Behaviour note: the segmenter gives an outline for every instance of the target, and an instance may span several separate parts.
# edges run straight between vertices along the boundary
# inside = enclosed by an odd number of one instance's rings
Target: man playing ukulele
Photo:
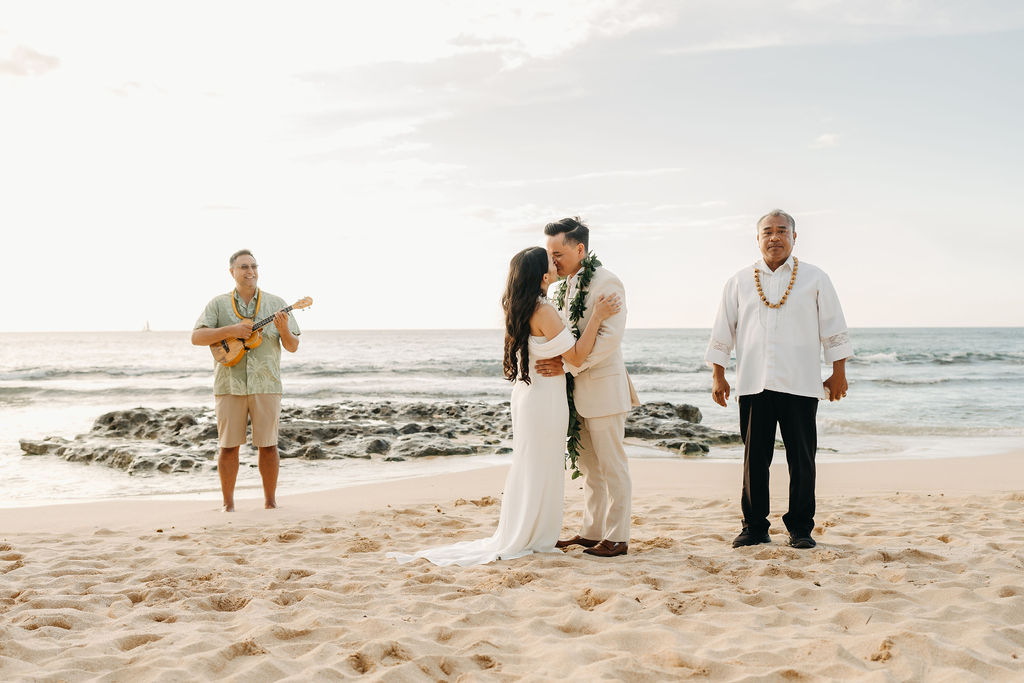
[[[253,321],[277,311],[272,325],[265,325],[261,343],[248,345],[244,357],[234,366],[216,363],[214,381],[219,448],[218,469],[222,490],[224,511],[234,511],[234,489],[238,471],[240,446],[246,442],[247,422],[252,421],[252,443],[259,451],[258,463],[263,485],[266,509],[276,508],[276,489],[279,469],[278,432],[282,387],[280,376],[281,346],[293,353],[298,349],[300,331],[292,314],[282,311],[287,305],[282,299],[257,288],[258,266],[252,252],[243,249],[233,254],[229,261],[229,272],[237,284],[232,293],[219,295],[210,301],[195,325],[191,340],[194,345],[207,346],[229,339],[247,339],[252,335]]]

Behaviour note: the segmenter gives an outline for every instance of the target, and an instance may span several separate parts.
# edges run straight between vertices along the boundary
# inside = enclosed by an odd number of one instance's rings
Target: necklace
[[[754,277],[756,288],[762,302],[770,308],[775,309],[781,308],[785,303],[794,285],[798,269],[798,259],[794,257],[794,264],[792,274],[786,291],[779,302],[777,304],[773,304],[768,301],[762,289],[758,268],[754,268]]]
[[[577,281],[577,290],[569,306],[569,320],[573,334],[578,340],[581,335],[579,324],[585,310],[585,296],[596,269],[602,265],[595,254],[591,253],[581,262],[580,271]],[[569,410],[569,420],[566,445],[566,466],[572,473],[571,478],[575,479],[581,476],[578,464],[580,443],[581,421],[575,407],[574,396],[574,375],[566,374],[567,399]],[[567,294],[569,277],[563,279],[556,296],[557,307],[560,311],[564,309]]]
[[[246,319],[239,312],[235,300],[234,294],[238,292],[235,289],[231,297],[233,310],[236,316],[241,320]],[[261,290],[257,289],[256,296],[256,308],[252,317],[252,320],[256,318],[259,312],[261,296]]]
[[[577,290],[569,306],[569,318],[574,336],[578,339],[581,335],[579,323],[585,311],[585,295],[597,267],[602,265],[595,253],[591,253],[581,261],[579,274],[577,280]],[[563,310],[565,306],[569,278],[567,276],[561,283],[555,297],[558,309]]]

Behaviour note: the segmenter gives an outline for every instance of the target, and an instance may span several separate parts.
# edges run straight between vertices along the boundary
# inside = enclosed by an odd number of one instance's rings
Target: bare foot
[[[275,509],[278,507],[277,504],[275,500],[270,500],[272,501],[265,501],[265,509]]]
[[[222,506],[222,512],[233,512],[235,511],[234,504],[232,503],[230,504],[226,504]]]

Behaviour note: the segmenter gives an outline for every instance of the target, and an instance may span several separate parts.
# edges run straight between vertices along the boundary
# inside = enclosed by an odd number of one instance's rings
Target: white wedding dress
[[[564,329],[554,339],[531,336],[528,341],[530,385],[516,380],[511,393],[511,410],[513,441],[512,464],[506,480],[497,531],[491,537],[423,550],[412,554],[390,552],[386,554],[404,564],[422,557],[437,565],[456,565],[465,566],[489,563],[499,559],[508,560],[539,552],[556,552],[555,544],[561,531],[564,493],[564,455],[568,418],[565,376],[560,374],[553,377],[542,377],[531,367],[536,360],[555,357],[572,348],[576,340],[568,329]]]

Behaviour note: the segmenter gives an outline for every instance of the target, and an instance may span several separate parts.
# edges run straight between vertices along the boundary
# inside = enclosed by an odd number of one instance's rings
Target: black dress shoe
[[[816,547],[816,541],[809,535],[799,535],[791,534],[789,539],[788,546],[799,549],[808,549]]]
[[[555,547],[561,549],[575,545],[579,545],[585,548],[591,548],[597,545],[601,541],[587,539],[577,535],[572,538],[565,540],[558,540],[555,545]]]
[[[733,540],[732,545],[733,548],[767,543],[771,543],[771,538],[767,532],[757,533],[752,532],[745,527],[740,534]]]
[[[603,540],[593,547],[585,550],[582,553],[600,557],[613,557],[627,554],[629,545],[625,542],[614,542],[607,540]]]

